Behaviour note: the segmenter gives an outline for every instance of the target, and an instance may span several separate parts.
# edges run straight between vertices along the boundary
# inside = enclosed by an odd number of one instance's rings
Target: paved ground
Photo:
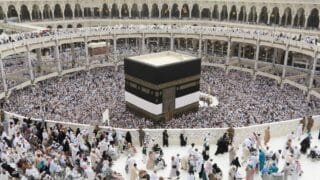
[[[307,159],[305,155],[302,155],[301,162],[302,168],[304,172],[300,179],[303,180],[313,180],[320,179],[320,161],[314,161]],[[216,145],[210,145],[210,156],[213,160],[222,169],[223,173],[223,180],[228,179],[227,173],[229,169],[228,160],[228,153],[223,155],[213,156],[216,149]],[[170,157],[179,153],[180,157],[187,156],[187,147],[171,146],[167,148],[163,148],[164,152],[165,161],[170,165]],[[113,169],[117,171],[122,173],[125,178],[129,180],[129,175],[125,173],[124,169],[127,156],[123,155],[114,163]],[[281,137],[279,138],[272,138],[269,144],[269,147],[274,150],[281,149],[283,148],[285,143],[286,137]],[[142,162],[141,148],[137,148],[138,153],[135,157],[139,169],[146,169],[144,164]],[[313,138],[311,147],[312,146],[316,145],[320,146],[320,141],[316,138],[318,138],[318,132],[313,132],[312,135]],[[163,170],[158,170],[157,174],[167,178],[171,168],[167,167]],[[187,175],[186,171],[180,171],[181,173],[180,179],[185,180]],[[279,165],[279,169],[281,170],[285,161],[281,159]],[[241,167],[241,174],[245,177],[245,167]],[[259,180],[262,178],[256,173],[254,180]],[[237,155],[240,156],[242,151],[240,147]],[[198,144],[197,148],[202,151],[202,146]],[[294,144],[299,144],[298,142],[294,142]]]

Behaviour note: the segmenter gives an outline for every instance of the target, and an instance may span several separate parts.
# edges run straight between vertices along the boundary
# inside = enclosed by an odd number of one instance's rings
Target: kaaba
[[[196,57],[169,51],[164,52],[135,56],[124,58],[125,81],[125,94],[126,108],[135,113],[155,120],[171,120],[174,116],[185,113],[189,111],[198,109],[199,105],[200,87],[201,59]]]

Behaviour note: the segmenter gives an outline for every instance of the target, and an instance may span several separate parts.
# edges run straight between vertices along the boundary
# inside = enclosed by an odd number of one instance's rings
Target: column
[[[42,21],[44,20],[43,9],[40,9],[41,22]]]
[[[274,48],[272,61],[272,65],[275,66],[276,59],[277,57],[277,53],[278,49],[276,48]]]
[[[253,78],[255,79],[256,78],[256,74],[258,69],[258,64],[260,49],[260,41],[258,38],[256,45],[255,59],[254,66],[254,71]]]
[[[63,9],[62,11],[62,17],[64,21],[65,19],[65,15]],[[54,13],[54,12],[53,11],[53,13]]]
[[[256,23],[258,24],[260,21],[259,22],[260,18],[259,14],[258,13]]]
[[[208,40],[206,40],[208,39],[204,40],[204,54],[207,55],[208,53],[207,54],[208,50]]]
[[[85,42],[84,40],[85,47],[84,45],[85,50],[85,54],[86,66],[87,71],[88,70],[90,66],[90,62],[88,48],[88,40],[86,36],[85,38]]]
[[[21,18],[20,9],[17,11],[18,19],[19,24],[21,22]]]
[[[73,9],[72,14],[72,19],[75,19],[75,9]]]
[[[305,23],[304,28],[307,28],[308,20],[309,15],[307,13],[305,16]]]
[[[282,26],[282,23],[283,23],[282,17],[284,16],[284,9],[283,10],[279,10],[279,26]],[[286,21],[284,20],[284,21]],[[294,18],[294,17],[293,17]],[[285,23],[285,22],[284,23]]]
[[[141,54],[145,52],[145,37],[144,33],[143,33],[141,41]]]
[[[114,61],[117,61],[117,41],[116,37],[114,37],[113,42],[113,47],[114,57]]]
[[[291,19],[291,27],[295,26],[294,25],[294,21],[297,13],[293,15]],[[299,21],[298,20],[298,22],[299,22]]]
[[[36,49],[37,59],[38,63],[37,61],[37,71],[38,73],[42,73],[42,59],[41,48],[37,48],[39,49]]]
[[[30,45],[26,45],[27,53],[28,66],[30,78],[32,85],[34,82],[34,75],[33,68],[32,64],[30,51],[29,46]]]
[[[4,91],[7,92],[8,90],[6,79],[6,74],[4,69],[3,60],[1,54],[3,53],[0,53],[0,64],[1,74],[3,85]]]
[[[105,56],[106,58],[102,60],[101,64],[102,62],[102,64],[105,63],[106,60],[108,63],[108,58],[110,46],[110,41],[107,39],[105,40],[106,44],[106,52]]]
[[[121,13],[122,4],[119,4],[118,11],[119,9],[119,17],[121,20],[122,16],[122,11]]]
[[[59,47],[57,39],[56,41],[56,45],[54,47],[54,54],[55,60],[57,63],[58,70],[58,74],[61,75],[62,70],[61,61],[59,53]]]
[[[212,40],[212,55],[215,56],[214,50],[215,52],[215,44]]]
[[[246,16],[246,21],[248,24],[249,20],[249,11]]]
[[[128,38],[125,38],[125,47],[128,47]]]
[[[312,69],[310,69],[310,76],[308,84],[308,91],[307,98],[309,101],[310,97],[310,94],[313,86],[314,76],[317,64],[317,60],[318,60],[317,56],[318,54],[317,50],[315,50],[313,60]]]
[[[242,48],[241,46],[241,43],[239,43],[238,52],[238,58],[240,61]]]
[[[198,56],[200,59],[202,56],[202,36],[200,35],[199,43],[199,47]]]
[[[170,50],[173,51],[174,51],[174,39],[172,34],[171,33],[170,44]]]
[[[268,15],[268,19],[267,24],[269,25],[270,24],[271,14],[269,11]]]
[[[150,42],[150,38],[146,38],[146,47],[149,47]]]
[[[242,58],[246,58],[246,55],[245,57],[246,53],[246,47],[244,45],[242,48]]]
[[[75,50],[74,43],[71,43],[71,52],[72,64],[72,68],[76,67],[75,66],[75,57],[76,59],[75,54]]]
[[[287,43],[286,47],[285,56],[283,68],[282,72],[281,83],[280,88],[283,88],[284,84],[284,82],[286,75],[286,69],[288,60],[289,50],[289,46]]]
[[[228,45],[227,54],[226,63],[224,64],[229,65],[230,60],[231,56],[231,38],[229,37],[228,41]],[[223,48],[222,49],[223,51]]]
[[[159,50],[160,46],[160,38],[158,36],[157,41],[157,47]]]

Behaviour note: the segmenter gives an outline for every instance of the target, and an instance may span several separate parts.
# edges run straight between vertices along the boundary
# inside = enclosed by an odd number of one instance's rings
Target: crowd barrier
[[[238,144],[242,143],[245,138],[254,133],[260,133],[263,138],[264,130],[270,126],[271,138],[285,136],[294,131],[295,133],[301,118],[300,119],[296,119],[277,122],[267,123],[258,125],[254,125],[243,127],[235,127],[235,143]],[[167,129],[169,136],[169,145],[179,145],[180,141],[179,137],[181,133],[184,133],[187,138],[188,136],[188,143],[194,143],[198,145],[202,145],[206,136],[208,136],[209,137],[209,144],[216,144],[217,140],[226,132],[227,128],[203,128],[197,129]],[[92,135],[93,130],[95,126],[88,124],[84,124],[74,123],[59,121],[45,120],[48,127],[52,127],[56,124],[61,124],[65,127],[69,127],[75,130],[76,128],[85,129]],[[138,129],[132,129],[116,128],[105,126],[100,126],[101,129],[107,130],[114,129],[118,131],[124,136],[128,130],[131,134],[134,145],[139,143]],[[156,143],[162,144],[162,133],[165,129],[143,129],[150,137],[154,139]],[[14,118],[21,120],[25,119],[26,117],[16,114],[8,112],[5,112],[5,118],[11,119]],[[313,116],[314,123],[312,131],[319,130],[320,126],[320,115],[316,115],[318,116]],[[40,119],[31,118],[31,120],[36,121],[43,121]]]

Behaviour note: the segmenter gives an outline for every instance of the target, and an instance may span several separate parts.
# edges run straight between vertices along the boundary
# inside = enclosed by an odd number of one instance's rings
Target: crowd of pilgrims
[[[226,35],[233,34],[233,35],[246,36],[256,37],[257,36],[264,36],[275,41],[279,41],[284,42],[286,41],[301,42],[308,45],[318,45],[318,37],[314,36],[306,35],[295,33],[275,32],[272,30],[259,30],[246,28],[228,27],[223,27],[215,26],[211,27],[207,26],[177,25],[116,25],[114,26],[103,26],[91,27],[77,28],[59,29],[55,30],[49,29],[41,30],[38,32],[27,32],[15,34],[8,35],[4,34],[0,37],[0,44],[4,44],[27,40],[36,38],[45,37],[51,37],[66,36],[70,35],[87,34],[95,34],[99,32],[108,32],[112,33],[129,32],[148,32],[152,31],[157,32],[180,32],[190,33],[194,32],[201,33],[214,33]]]
[[[245,178],[251,180],[260,175],[263,180],[272,177],[281,177],[285,180],[290,178],[296,180],[303,176],[303,166],[300,161],[301,156],[307,156],[313,159],[320,159],[320,150],[315,142],[320,140],[320,130],[319,137],[312,137],[311,132],[314,122],[311,117],[306,117],[301,120],[296,131],[288,135],[283,143],[283,149],[271,149],[268,145],[272,136],[270,127],[262,130],[262,134],[254,132],[250,134],[240,143],[234,128],[230,127],[217,141],[216,145],[209,140],[215,135],[209,133],[202,137],[204,142],[196,145],[188,140],[187,136],[183,130],[179,137],[173,136],[164,129],[162,133],[162,142],[156,142],[151,135],[142,128],[138,129],[135,137],[130,131],[124,132],[113,129],[102,129],[96,125],[91,131],[89,128],[73,129],[57,123],[49,126],[46,121],[34,121],[27,119],[4,118],[2,109],[1,111],[0,134],[0,179],[5,180],[12,177],[24,180],[31,179],[68,179],[72,180],[76,179],[133,180],[143,179],[150,180],[178,179],[183,172],[187,180],[201,179],[206,180],[219,180],[228,178],[230,180]],[[179,138],[181,147],[180,151],[186,151],[183,155],[175,154],[170,158],[164,158],[165,149],[171,146],[170,141],[174,138]],[[214,160],[219,156],[223,156],[230,166],[226,167],[219,167],[219,163]],[[126,162],[121,164],[121,170],[114,171],[115,166],[120,157],[127,157]],[[158,175],[159,171],[166,171],[165,175]],[[312,163],[308,158],[305,162]]]
[[[312,98],[310,102],[307,102],[301,91],[291,86],[285,85],[283,89],[280,88],[276,81],[263,77],[257,76],[257,80],[252,80],[251,75],[240,71],[231,71],[226,75],[224,70],[212,67],[203,67],[202,71],[200,87],[201,91],[216,96],[219,102],[216,107],[201,107],[198,111],[187,113],[168,122],[164,123],[155,123],[152,121],[135,115],[126,109],[125,105],[124,90],[124,71],[122,65],[117,68],[113,67],[108,67],[100,68],[89,71],[82,71],[59,77],[54,78],[39,82],[34,86],[27,87],[21,90],[14,91],[6,101],[4,108],[7,111],[27,117],[79,123],[84,123],[89,121],[93,124],[106,125],[102,120],[102,115],[104,111],[108,109],[110,117],[109,125],[114,127],[131,128],[143,127],[146,128],[197,128],[220,127],[236,126],[237,127],[293,119],[320,113],[319,102],[318,98]]]

